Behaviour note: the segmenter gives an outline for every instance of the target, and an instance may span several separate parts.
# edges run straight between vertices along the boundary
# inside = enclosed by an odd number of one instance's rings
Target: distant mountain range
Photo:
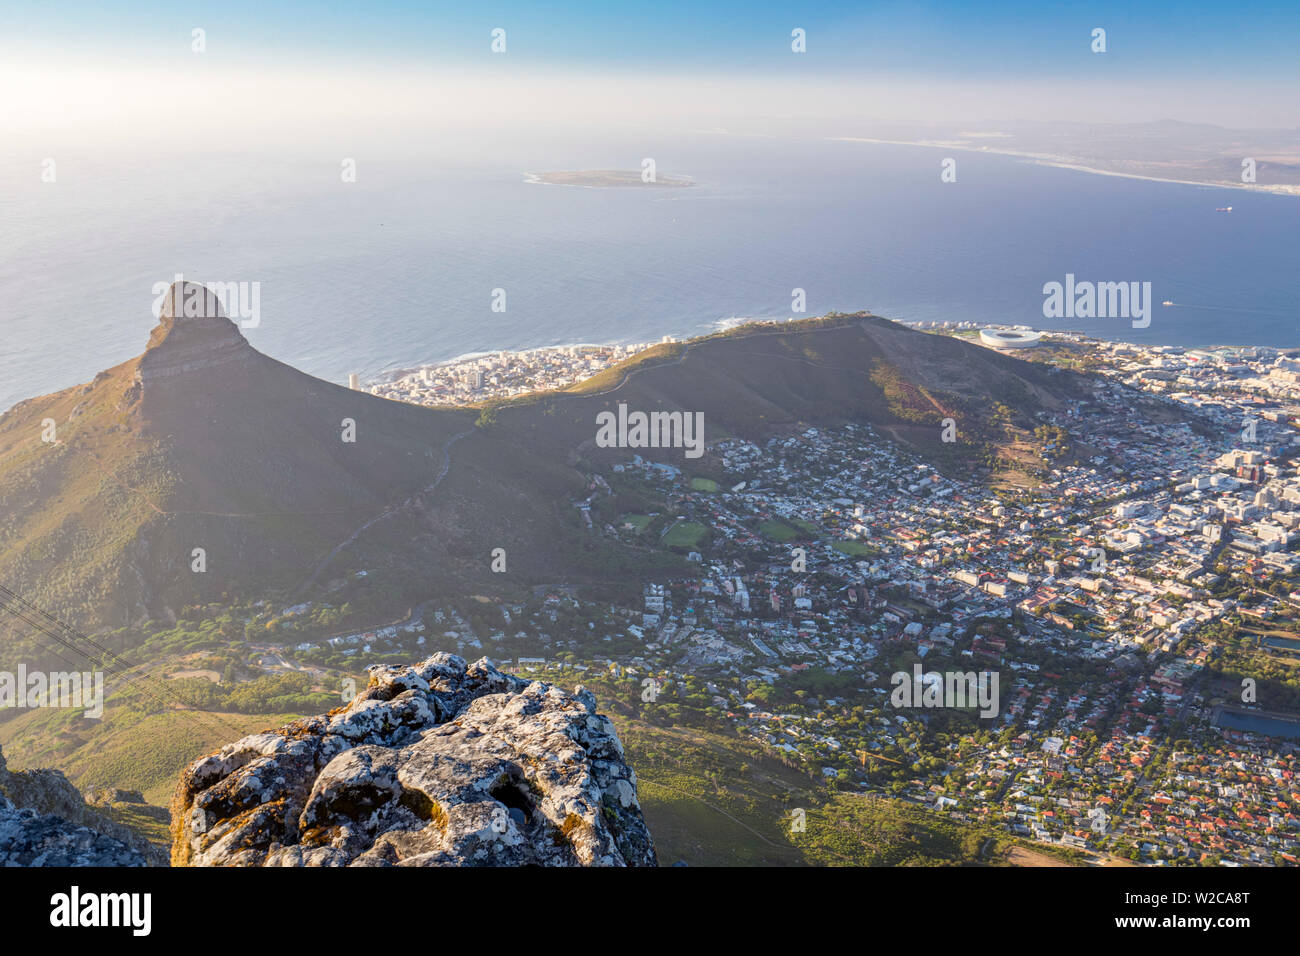
[[[185,606],[237,598],[306,599],[359,570],[391,572],[394,604],[415,594],[477,587],[627,579],[673,566],[680,558],[616,543],[583,527],[572,504],[588,495],[595,467],[639,453],[701,475],[722,474],[712,454],[690,462],[679,448],[599,448],[595,442],[597,413],[617,409],[703,413],[707,442],[730,436],[758,439],[812,425],[861,420],[930,455],[941,467],[967,467],[997,447],[1007,425],[993,425],[995,404],[1013,427],[1033,429],[1033,412],[1087,392],[1086,379],[1046,365],[1019,360],[949,337],[923,334],[867,313],[747,327],[652,349],[571,389],[470,408],[426,408],[395,402],[313,378],[256,351],[198,285],[174,286],[142,356],[101,373],[90,383],[18,404],[0,419],[0,584],[87,630],[117,628],[146,618],[169,620]],[[490,571],[495,547],[508,553],[508,575]],[[939,441],[944,418],[955,420],[959,443]]]

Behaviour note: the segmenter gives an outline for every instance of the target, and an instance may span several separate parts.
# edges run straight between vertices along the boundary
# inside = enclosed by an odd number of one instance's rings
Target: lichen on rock
[[[580,688],[573,695],[547,684],[506,675],[483,659],[470,665],[455,655],[437,654],[412,667],[371,667],[369,685],[342,709],[245,738],[191,764],[182,774],[173,803],[173,865],[345,866],[436,865],[651,866],[658,862],[637,798],[636,781],[610,720],[597,712],[594,696]]]

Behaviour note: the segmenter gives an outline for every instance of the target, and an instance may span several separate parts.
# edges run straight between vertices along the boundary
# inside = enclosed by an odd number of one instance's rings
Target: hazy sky
[[[720,3],[408,3],[389,0],[344,4],[234,0],[199,4],[55,2],[0,5],[0,129],[45,153],[56,139],[97,137],[107,147],[212,138],[216,147],[275,138],[312,149],[320,141],[406,130],[413,139],[452,130],[587,127],[714,129],[770,135],[854,135],[869,120],[995,122],[1016,119],[1132,122],[1167,118],[1237,127],[1300,127],[1300,5],[1193,2],[1120,3],[773,3],[760,0]],[[806,30],[807,53],[791,52],[791,30]],[[1092,30],[1106,29],[1107,53],[1091,52]],[[505,29],[506,53],[491,52],[493,29]],[[193,30],[203,29],[206,52],[193,52]]]

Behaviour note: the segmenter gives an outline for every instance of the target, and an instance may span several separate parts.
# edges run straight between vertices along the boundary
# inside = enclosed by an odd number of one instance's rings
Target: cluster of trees
[[[326,710],[341,702],[341,694],[327,691],[313,690],[311,676],[299,673],[264,676],[248,682],[231,685],[213,683],[202,677],[179,678],[168,682],[168,690],[183,703],[196,709],[211,711],[230,711],[253,714],[268,713],[291,713],[312,714]]]
[[[1044,454],[1054,459],[1065,457],[1069,453],[1070,447],[1069,434],[1064,428],[1054,425],[1039,425],[1034,430],[1035,438],[1044,450]],[[1051,451],[1047,452],[1048,446],[1052,446]]]
[[[902,420],[918,424],[937,423],[944,417],[926,393],[908,380],[899,367],[878,359],[871,368],[870,379],[882,392],[891,414]]]

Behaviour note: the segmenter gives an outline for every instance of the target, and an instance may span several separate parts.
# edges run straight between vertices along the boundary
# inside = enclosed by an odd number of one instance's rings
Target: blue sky
[[[352,119],[359,136],[368,125],[427,119],[431,128],[584,127],[593,131],[614,124],[785,135],[814,128],[826,135],[854,135],[865,122],[960,123],[1017,121],[1142,122],[1170,119],[1239,128],[1300,127],[1300,0],[1246,5],[1224,2],[1084,3],[899,0],[853,3],[711,2],[419,3],[402,0],[339,3],[230,0],[192,4],[66,0],[20,4],[0,0],[0,131],[13,140],[20,131],[126,137],[161,126],[160,117],[189,112],[222,129],[298,138]],[[506,29],[507,56],[491,53],[491,31]],[[1091,52],[1091,34],[1097,26],[1107,31],[1107,53]],[[791,52],[791,30],[806,30],[807,53]],[[191,52],[191,30],[207,31],[204,56]]]
[[[388,0],[354,3],[263,2],[240,0],[192,4],[157,2],[0,3],[0,44],[7,50],[97,51],[108,58],[185,52],[192,27],[207,29],[210,54],[250,60],[376,62],[450,65],[488,56],[489,30],[506,28],[511,64],[569,70],[624,68],[683,71],[783,71],[980,77],[1140,76],[1295,76],[1300,67],[1300,3],[1241,4],[1225,2],[1082,3],[990,2],[777,3],[758,0],[701,3],[661,0],[651,3],[591,2],[547,3],[419,3]],[[808,54],[795,58],[789,51],[789,31],[798,25],[808,32]],[[1091,29],[1106,28],[1109,50],[1104,58],[1088,50]]]

